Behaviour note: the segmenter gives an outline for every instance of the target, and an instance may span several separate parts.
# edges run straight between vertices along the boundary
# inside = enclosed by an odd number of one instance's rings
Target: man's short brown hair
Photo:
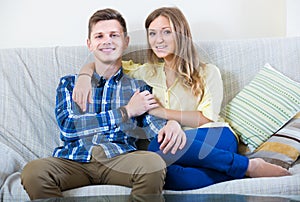
[[[127,33],[127,29],[125,20],[119,12],[115,10],[110,8],[106,8],[106,9],[99,10],[97,11],[91,16],[89,20],[88,31],[88,37],[90,40],[91,31],[92,33],[92,28],[97,22],[107,20],[117,20],[121,25],[123,29],[124,34],[126,37]]]

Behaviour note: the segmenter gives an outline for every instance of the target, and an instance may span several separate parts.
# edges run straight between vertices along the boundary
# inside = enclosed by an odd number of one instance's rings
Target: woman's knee
[[[148,146],[148,151],[152,151],[155,152],[159,150],[160,144],[159,145],[158,141],[156,136],[153,140],[151,140]]]
[[[218,128],[213,128],[209,129],[206,136],[204,141],[205,143],[217,148],[222,149],[233,152],[236,151],[237,147],[237,139],[231,129],[227,127],[222,127]]]

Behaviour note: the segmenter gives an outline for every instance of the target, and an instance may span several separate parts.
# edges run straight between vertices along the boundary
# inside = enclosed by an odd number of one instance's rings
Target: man
[[[142,137],[142,130],[148,139],[158,134],[162,140],[162,146],[165,151],[182,149],[187,138],[176,121],[168,121],[156,118],[144,112],[158,106],[153,96],[149,91],[150,89],[143,81],[135,80],[123,75],[121,65],[122,55],[129,42],[125,20],[117,11],[110,9],[102,9],[93,14],[89,21],[89,33],[87,43],[88,49],[94,53],[96,71],[92,76],[85,74],[62,77],[57,90],[55,114],[61,131],[60,137],[64,145],[55,149],[52,157],[32,161],[25,166],[21,177],[23,186],[31,199],[35,199],[55,197],[62,197],[62,191],[93,184],[112,184],[132,187],[132,195],[149,194],[161,194],[164,183],[166,163],[156,153],[147,151],[137,151],[135,143],[137,139]],[[93,97],[94,102],[88,106],[87,112],[82,112],[72,99],[73,87],[78,76],[91,76],[94,88]]]

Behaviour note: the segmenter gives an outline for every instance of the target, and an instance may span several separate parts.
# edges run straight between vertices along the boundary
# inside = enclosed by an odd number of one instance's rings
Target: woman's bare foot
[[[249,164],[248,169],[245,175],[253,178],[258,177],[271,177],[284,176],[291,175],[289,171],[286,169],[280,166],[269,163],[260,158],[249,159]]]

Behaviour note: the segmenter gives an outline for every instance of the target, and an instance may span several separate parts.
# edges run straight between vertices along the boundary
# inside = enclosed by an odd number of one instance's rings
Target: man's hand
[[[171,148],[171,154],[175,154],[178,149],[183,149],[186,143],[186,135],[178,122],[173,120],[169,120],[165,126],[159,131],[158,136],[158,142],[161,143],[160,148],[160,150],[162,150],[164,154],[168,153]]]
[[[77,81],[73,90],[72,98],[74,102],[76,102],[83,112],[87,111],[86,110],[87,101],[90,103],[92,103],[92,92],[91,77],[90,77],[86,75],[83,75],[78,77]]]
[[[125,107],[127,111],[128,115],[129,118],[138,116],[143,114],[149,110],[155,108],[159,106],[153,94],[146,90],[140,93],[138,89],[131,98],[128,103]]]

